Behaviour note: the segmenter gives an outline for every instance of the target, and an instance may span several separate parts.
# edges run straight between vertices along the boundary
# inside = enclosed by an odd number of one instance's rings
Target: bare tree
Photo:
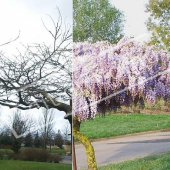
[[[35,123],[35,121],[29,116],[28,118],[28,115],[22,115],[20,110],[19,109],[15,109],[13,113],[12,120],[11,118],[12,131],[15,131],[15,133],[12,133],[12,149],[15,153],[19,153],[19,151],[21,147],[21,145],[23,141],[23,137],[20,137],[18,138],[13,134],[22,135],[30,131],[30,129],[34,127]]]
[[[69,124],[68,123],[64,125],[62,131],[63,135],[64,143],[66,143],[70,140],[68,139],[71,139],[71,132]]]
[[[54,26],[54,31],[49,30],[44,24],[46,29],[52,37],[51,45],[46,45],[45,43],[23,46],[25,49],[24,53],[18,51],[18,54],[11,57],[6,57],[1,51],[0,56],[0,104],[12,108],[16,107],[23,110],[34,108],[46,107],[47,108],[55,108],[66,113],[65,118],[69,120],[70,124],[72,122],[72,118],[71,113],[72,109],[71,105],[65,102],[71,99],[71,79],[72,75],[71,70],[71,51],[72,35],[70,31],[70,27],[63,22],[60,12],[59,13],[59,17],[57,22],[55,23],[53,19],[50,17],[52,22]],[[65,28],[63,28],[63,24],[65,24]]]
[[[33,143],[35,147],[39,148],[41,145],[41,139],[38,133],[38,130],[37,133],[35,135]]]
[[[52,109],[48,109],[42,108],[42,115],[39,120],[40,129],[41,137],[42,135],[43,146],[45,150],[46,148],[48,140],[50,143],[50,147],[51,145],[51,138],[53,133],[53,129],[55,124],[54,114],[54,110]]]
[[[10,40],[2,44],[0,44],[0,47],[11,43],[17,40],[20,36],[20,32],[20,30],[18,35],[16,35],[18,36],[13,39],[10,39]]]

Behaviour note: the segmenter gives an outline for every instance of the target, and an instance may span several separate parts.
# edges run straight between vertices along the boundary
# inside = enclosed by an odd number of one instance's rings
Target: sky
[[[145,23],[149,16],[149,14],[145,12],[145,4],[146,4],[150,1],[146,0],[109,0],[111,4],[115,6],[117,8],[124,13],[125,19],[126,20],[125,23],[124,31],[125,35],[129,37],[133,37],[137,38],[138,41],[141,42],[148,40],[149,36]]]
[[[72,0],[14,0],[0,0],[0,45],[5,43],[12,39],[16,38],[20,31],[20,37],[16,41],[4,46],[0,46],[0,52],[1,50],[9,56],[17,53],[17,48],[22,52],[23,48],[22,44],[27,45],[25,44],[40,43],[44,42],[49,45],[52,43],[51,38],[49,34],[44,27],[42,21],[45,23],[46,27],[53,31],[54,28],[52,22],[50,19],[49,15],[54,19],[52,20],[57,21],[59,15],[58,14],[57,7],[59,8],[61,13],[62,17],[66,24],[72,25]],[[55,130],[61,129],[61,131],[68,121],[63,118],[65,114],[64,112],[56,111],[55,118],[56,123]],[[3,119],[0,119],[4,122],[8,122],[10,115],[12,114],[12,110],[4,106],[1,111],[2,111],[1,115]],[[30,111],[22,111],[23,115],[27,112],[31,115],[37,120],[42,112],[38,109],[34,109]]]
[[[16,48],[20,49],[21,51],[22,47],[23,46],[19,44],[21,43],[26,44],[36,43],[40,43],[44,42],[48,44],[51,44],[51,38],[49,34],[43,25],[42,21],[42,19],[48,29],[53,30],[53,27],[54,28],[51,20],[50,19],[49,15],[55,20],[53,21],[57,21],[59,15],[58,14],[57,7],[59,8],[62,15],[63,19],[64,20],[71,25],[72,23],[72,0],[18,0],[12,1],[14,0],[0,0],[0,26],[1,24],[0,31],[0,44],[2,44],[10,40],[11,39],[15,39],[18,35],[20,30],[20,36],[18,40],[14,42],[9,45],[1,47],[1,49],[5,50],[8,54],[15,53],[17,52]]]
[[[63,19],[72,26],[72,0],[26,0],[0,0],[0,26],[1,24],[0,31],[0,45],[8,41],[17,37],[20,31],[20,37],[14,42],[5,46],[0,46],[0,51],[2,50],[7,54],[11,55],[17,53],[17,49],[22,50],[23,48],[21,44],[41,43],[44,42],[51,45],[51,39],[48,32],[46,30],[43,25],[42,20],[49,29],[53,31],[53,26],[51,21],[48,15],[49,15],[56,21],[58,18],[58,13],[56,7],[60,9]],[[125,21],[126,19],[125,25],[124,32],[126,36],[143,37],[138,39],[140,42],[144,41],[148,39],[148,34],[145,23],[149,15],[149,14],[145,13],[145,5],[149,0],[109,0],[111,4],[112,4],[123,12],[125,16]],[[56,111],[56,114],[59,118],[56,123],[56,129],[60,129],[64,126],[67,121],[63,119],[65,113],[63,112]],[[4,118],[4,120],[8,119],[8,114],[10,114],[11,110],[5,107],[3,110],[2,115]],[[40,113],[40,110],[35,109],[29,113],[32,114],[37,118]]]

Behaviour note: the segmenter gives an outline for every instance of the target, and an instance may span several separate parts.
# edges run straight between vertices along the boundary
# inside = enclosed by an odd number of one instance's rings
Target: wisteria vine
[[[116,109],[124,105],[129,107],[132,103],[137,105],[138,101],[143,106],[145,101],[150,104],[155,104],[156,98],[163,98],[167,101],[170,97],[170,62],[169,60],[170,56],[164,51],[156,50],[154,46],[146,46],[125,37],[118,42],[118,44],[114,45],[107,42],[99,42],[92,44],[86,42],[80,43],[74,43],[73,52],[74,52],[73,65],[73,112],[74,116],[78,116],[79,122],[90,118],[94,118],[98,111],[99,110],[105,113],[105,108],[108,107]]]

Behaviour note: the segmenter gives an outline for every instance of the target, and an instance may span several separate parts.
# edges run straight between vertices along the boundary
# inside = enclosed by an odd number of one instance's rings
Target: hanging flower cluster
[[[142,103],[145,101],[150,104],[154,104],[157,97],[162,97],[167,100],[170,96],[170,65],[169,58],[170,56],[163,51],[158,51],[152,46],[142,45],[128,38],[123,38],[115,45],[111,44],[107,42],[99,42],[92,44],[86,42],[82,43],[74,43],[73,52],[74,52],[73,65],[74,65],[73,70],[73,114],[78,117],[79,121],[82,121],[89,118],[94,118],[101,103],[104,103],[106,108],[106,106],[114,108],[124,105],[128,106],[135,101]]]

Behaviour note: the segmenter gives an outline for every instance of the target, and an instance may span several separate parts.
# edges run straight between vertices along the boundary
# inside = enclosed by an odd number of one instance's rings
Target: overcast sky
[[[42,19],[48,29],[53,30],[53,26],[51,21],[48,15],[50,15],[56,22],[59,16],[56,7],[60,9],[61,14],[66,23],[72,25],[72,0],[0,0],[0,45],[18,36],[20,30],[20,36],[18,40],[12,43],[5,46],[0,47],[0,51],[3,50],[9,56],[12,54],[16,54],[17,52],[16,48],[22,51],[22,46],[20,43],[24,44],[39,43],[45,42],[47,44],[51,44],[51,38],[49,34],[44,27],[42,21]],[[56,129],[62,129],[64,125],[69,121],[63,119],[65,113],[63,112],[56,111]],[[2,112],[3,122],[7,121],[12,112],[9,108],[3,106]],[[33,111],[29,111],[29,114],[33,115],[36,120],[39,116],[41,110],[35,109],[31,110]]]
[[[65,19],[67,23],[72,24],[72,0],[14,0],[0,0],[0,26],[1,24],[0,31],[0,44],[2,44],[6,42],[11,39],[14,39],[18,34],[20,30],[20,38],[15,42],[8,45],[0,48],[4,50],[8,53],[15,53],[16,51],[16,47],[20,49],[23,47],[18,45],[20,42],[24,44],[39,43],[40,43],[44,42],[48,44],[52,43],[51,38],[49,34],[43,26],[42,19],[45,24],[50,30],[53,30],[53,25],[48,15],[49,15],[55,20],[53,21],[57,21],[59,14],[58,16],[58,11],[56,9],[57,6],[60,10],[64,21]]]
[[[146,41],[149,37],[145,23],[149,16],[149,14],[145,12],[146,9],[145,4],[149,3],[148,2],[148,0],[109,0],[112,5],[113,5],[124,13],[125,17],[125,25],[124,32],[126,36],[131,37],[131,36],[136,37],[141,37],[141,35],[143,35],[142,38],[138,39],[140,41]],[[147,33],[148,35],[148,36],[146,35]],[[144,36],[145,35],[147,36]]]

